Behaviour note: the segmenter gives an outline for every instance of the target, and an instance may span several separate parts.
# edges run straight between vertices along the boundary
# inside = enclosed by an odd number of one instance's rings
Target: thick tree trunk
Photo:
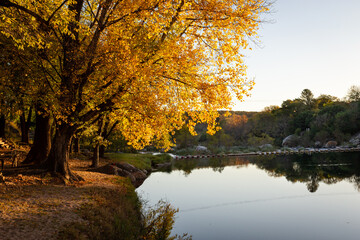
[[[91,167],[95,167],[95,168],[99,166],[99,150],[100,144],[96,144],[95,148],[94,146],[93,154],[92,163]]]
[[[29,131],[31,120],[32,112],[32,108],[30,107],[27,118],[26,117],[25,112],[23,111],[20,117],[21,133],[21,142],[29,144]]]
[[[28,143],[28,132],[26,130],[26,121],[25,114],[24,112],[20,115],[20,119],[21,133],[21,142],[26,143]]]
[[[45,116],[37,113],[36,116],[36,125],[34,138],[34,142],[32,147],[26,158],[23,162],[24,164],[33,163],[37,164],[41,164],[45,162],[49,154],[51,146],[51,124],[50,126],[51,121],[49,116]],[[36,112],[43,112],[42,110],[38,108]]]
[[[76,129],[70,126],[65,123],[63,123],[57,127],[51,148],[50,153],[46,161],[45,166],[52,172],[60,174],[65,180],[70,182],[82,180],[82,178],[72,173],[69,167],[69,154],[71,139]]]
[[[74,137],[73,136],[70,143],[70,147],[69,152],[70,154],[73,153],[73,141]]]
[[[104,158],[105,150],[106,149],[104,145],[101,145],[99,149],[99,156],[100,158]]]
[[[1,114],[0,119],[0,138],[5,138],[5,128],[6,122],[5,115]]]
[[[80,153],[80,141],[79,137],[74,137],[73,140],[73,152],[76,153]]]

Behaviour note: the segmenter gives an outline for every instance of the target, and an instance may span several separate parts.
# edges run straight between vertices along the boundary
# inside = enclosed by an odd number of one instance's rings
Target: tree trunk
[[[110,135],[118,124],[119,123],[118,119],[109,129],[110,124],[110,120],[107,116],[105,119],[105,121],[104,128],[102,134],[102,136],[104,140],[108,140],[108,139]],[[104,156],[106,148],[104,145],[101,145],[99,150],[99,154],[101,158],[104,158]]]
[[[73,140],[74,143],[73,148],[73,152],[76,153],[80,153],[80,141],[79,137],[75,137],[73,138],[74,142]]]
[[[71,181],[69,182],[84,180],[79,176],[72,173],[69,167],[69,154],[71,139],[75,132],[76,128],[69,125],[65,123],[63,123],[57,127],[49,155],[44,165],[52,172],[57,173],[63,177],[65,181]]]
[[[28,143],[28,134],[26,130],[26,126],[25,113],[23,112],[20,116],[21,133],[21,142],[26,143]]]
[[[97,143],[96,144],[94,148],[93,153],[92,163],[91,167],[98,167],[99,163],[99,154],[100,144],[99,140],[95,142]],[[104,117],[101,117],[98,122],[98,132],[97,132],[99,137],[102,137],[102,135],[104,128]]]
[[[105,151],[106,147],[103,145],[101,145],[99,149],[99,156],[100,158],[104,158]]]
[[[32,113],[32,109],[30,106],[29,110],[27,118],[26,119],[25,112],[26,111],[23,111],[20,117],[21,133],[21,142],[28,144],[29,144],[29,131],[31,120]]]
[[[6,122],[5,115],[1,114],[0,119],[0,138],[5,138],[5,128]]]
[[[73,136],[70,142],[70,147],[69,152],[70,154],[73,153],[73,141],[74,137]]]
[[[99,166],[99,148],[100,144],[98,142],[94,148],[93,154],[92,163],[91,167],[94,167],[95,168]]]
[[[50,116],[46,116],[43,110],[39,108],[37,108],[37,112],[41,112],[40,113],[36,113],[36,125],[34,138],[34,142],[32,147],[26,158],[22,163],[26,164],[30,163],[41,164],[45,162],[49,154],[51,146],[51,127],[50,122],[51,124]]]

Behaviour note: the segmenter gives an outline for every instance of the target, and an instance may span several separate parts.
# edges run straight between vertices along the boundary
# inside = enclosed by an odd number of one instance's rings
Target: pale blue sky
[[[360,0],[277,0],[273,6],[273,13],[263,17],[273,21],[273,23],[265,23],[260,27],[261,47],[254,47],[253,51],[246,51],[246,62],[248,66],[248,78],[255,78],[256,84],[252,92],[252,96],[235,105],[234,110],[251,111],[262,111],[266,106],[275,105],[280,105],[284,100],[299,97],[302,90],[306,88],[310,89],[316,97],[322,94],[329,94],[341,98],[345,96],[351,85],[360,85]]]

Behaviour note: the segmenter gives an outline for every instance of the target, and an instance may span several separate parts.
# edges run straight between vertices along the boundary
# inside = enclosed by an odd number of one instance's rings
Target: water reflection
[[[327,240],[335,240],[340,239],[355,240],[359,239],[360,211],[360,153],[346,153],[340,154],[333,153],[308,156],[291,155],[285,156],[264,156],[241,158],[225,158],[191,159],[175,161],[169,172],[154,172],[137,190],[141,197],[154,204],[161,199],[166,200],[179,210],[175,223],[173,234],[189,233],[197,240],[239,239],[298,240],[308,239]]]
[[[304,199],[312,197],[308,195],[296,195],[294,196],[288,196],[271,198],[267,198],[251,200],[232,202],[230,202],[213,205],[203,206],[195,208],[184,209],[180,211],[182,213],[187,212],[191,212],[201,210],[207,210],[217,208],[232,206],[249,204],[256,203],[262,203],[274,201],[285,200]],[[344,196],[358,195],[355,193],[334,193],[332,194],[321,194],[317,195],[317,197]]]
[[[294,183],[299,182],[305,184],[309,192],[313,193],[317,191],[319,187],[319,183],[332,184],[345,180],[353,183],[356,189],[360,192],[360,155],[357,151],[353,153],[334,153],[306,155],[266,156],[239,157],[221,158],[184,159],[175,161],[171,170],[182,170],[187,177],[194,169],[211,168],[216,172],[221,173],[226,166],[230,166],[245,167],[252,164],[265,171],[269,176],[276,177],[284,177],[289,181]]]

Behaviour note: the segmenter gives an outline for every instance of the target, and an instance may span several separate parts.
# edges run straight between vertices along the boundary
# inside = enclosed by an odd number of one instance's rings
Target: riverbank
[[[302,154],[308,154],[310,155],[315,153],[319,153],[342,152],[355,152],[360,151],[360,147],[346,147],[324,148],[304,148],[300,147],[302,148],[288,148],[280,149],[272,151],[260,151],[244,152],[234,153],[212,154],[191,155],[181,156],[175,156],[175,160],[194,158],[211,158],[218,157],[216,158],[223,157],[243,156],[266,155],[279,155]]]
[[[87,171],[91,161],[72,159],[70,164],[74,172],[84,178],[85,181],[66,185],[58,178],[42,172],[25,168],[16,168],[6,174],[5,183],[0,183],[0,238],[12,240],[19,239],[93,239],[137,239],[141,236],[142,224],[140,209],[140,202],[129,180],[122,177]]]

